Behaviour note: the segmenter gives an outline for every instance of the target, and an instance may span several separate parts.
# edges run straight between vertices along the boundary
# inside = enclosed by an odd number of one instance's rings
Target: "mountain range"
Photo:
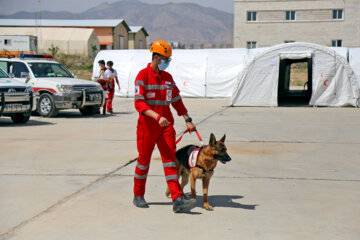
[[[144,26],[150,35],[150,41],[161,39],[167,41],[179,42],[189,47],[193,45],[198,48],[200,45],[211,46],[211,45],[222,46],[233,45],[233,33],[234,19],[233,14],[211,8],[204,7],[196,4],[188,3],[147,4],[137,0],[126,0],[107,4],[106,2],[80,13],[74,13],[63,11],[56,12],[48,11],[41,11],[41,19],[124,19],[130,25],[137,25]],[[0,15],[0,18],[19,18],[23,19],[36,18],[40,17],[40,12],[33,12],[21,11],[11,15]]]

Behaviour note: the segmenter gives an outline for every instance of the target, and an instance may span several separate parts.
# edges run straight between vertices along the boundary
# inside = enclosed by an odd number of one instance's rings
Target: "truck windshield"
[[[57,63],[43,62],[30,62],[32,63],[28,63],[33,73],[36,78],[62,77],[73,78],[72,74],[62,65]]]
[[[0,78],[9,78],[9,77],[0,67]]]

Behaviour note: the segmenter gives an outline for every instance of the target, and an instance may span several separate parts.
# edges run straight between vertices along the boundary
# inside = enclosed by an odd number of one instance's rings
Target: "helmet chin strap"
[[[160,65],[162,60],[160,59],[162,58],[159,58],[156,63],[157,66]]]
[[[159,72],[160,72],[159,65],[159,61],[161,61],[161,59],[157,59],[155,62],[154,66],[152,61],[151,65],[154,71]]]

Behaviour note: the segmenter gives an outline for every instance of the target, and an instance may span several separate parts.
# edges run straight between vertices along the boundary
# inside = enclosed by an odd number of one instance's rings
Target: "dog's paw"
[[[210,205],[208,204],[210,203],[204,203],[204,208],[209,211],[213,211],[213,207]]]

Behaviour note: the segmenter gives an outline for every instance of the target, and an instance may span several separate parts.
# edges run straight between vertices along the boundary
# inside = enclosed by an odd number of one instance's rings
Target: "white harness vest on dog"
[[[192,168],[196,167],[197,161],[198,156],[200,148],[196,148],[198,149],[193,150],[190,155],[188,159],[188,163],[190,168]]]

